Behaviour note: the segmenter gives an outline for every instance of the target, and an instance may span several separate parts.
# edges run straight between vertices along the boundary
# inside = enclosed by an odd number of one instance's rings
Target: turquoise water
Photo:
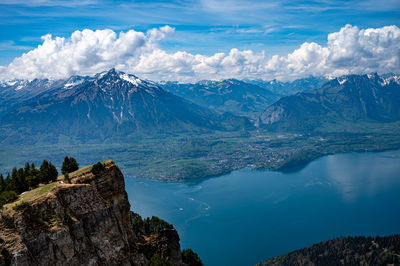
[[[198,253],[206,265],[249,265],[325,240],[340,236],[355,235],[387,235],[400,232],[400,151],[390,151],[378,153],[352,153],[327,156],[314,161],[300,171],[293,173],[285,173],[269,171],[255,171],[248,169],[239,170],[223,176],[204,180],[196,184],[168,183],[130,178],[126,178],[126,187],[133,210],[144,216],[156,215],[175,225],[180,235],[182,248],[191,248]]]

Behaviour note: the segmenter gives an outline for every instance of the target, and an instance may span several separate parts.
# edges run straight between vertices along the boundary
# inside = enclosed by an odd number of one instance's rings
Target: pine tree
[[[62,164],[61,170],[63,175],[66,175],[64,174],[69,173],[70,164],[70,160],[68,156],[67,155],[64,159],[63,163]]]
[[[17,172],[18,172],[16,167],[15,166],[12,170],[11,177],[9,174],[6,180],[9,180],[5,183],[7,183],[6,188],[6,190],[17,191],[16,178],[17,180]]]
[[[25,173],[26,180],[30,189],[35,188],[39,185],[40,181],[39,171],[36,168],[33,162],[29,167],[29,168],[28,172],[27,170],[24,171]],[[25,167],[26,169],[26,166]],[[27,174],[28,173],[30,174]]]
[[[13,169],[12,181],[13,189],[11,189],[19,194],[27,190],[29,188],[25,178],[24,171],[23,167],[17,170],[16,171],[16,167],[15,170]]]
[[[70,173],[75,171],[79,169],[79,166],[75,158],[66,156],[64,159],[61,169],[63,175],[67,174],[65,173]]]
[[[39,177],[39,170],[36,168],[34,163],[32,163],[31,166],[30,171],[31,175],[38,177]]]
[[[30,170],[31,168],[29,163],[28,162],[25,164],[24,171],[24,175],[26,176],[30,175]]]
[[[8,191],[8,187],[11,181],[11,177],[9,173],[8,173],[6,178],[5,181],[5,186]]]
[[[44,160],[41,166],[40,167],[40,182],[43,183],[48,183],[50,179],[50,173],[49,164],[47,160]]]
[[[71,157],[70,156],[71,168],[71,172],[75,171],[79,169],[79,166],[75,158]]]
[[[49,165],[49,180],[53,182],[57,180],[58,174],[58,172],[55,166],[50,162]]]
[[[5,188],[6,184],[4,178],[2,174],[0,174],[0,193],[5,190]]]

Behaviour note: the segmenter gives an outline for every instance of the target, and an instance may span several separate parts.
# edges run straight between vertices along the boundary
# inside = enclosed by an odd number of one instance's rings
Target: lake
[[[312,162],[297,172],[286,173],[270,171],[256,171],[249,169],[242,169],[223,176],[202,180],[196,183],[169,183],[140,179],[126,178],[126,186],[132,210],[145,217],[155,215],[173,224],[179,232],[182,248],[191,248],[198,253],[205,265],[252,265],[260,261],[326,240],[341,236],[370,235],[388,235],[400,232],[400,150],[375,153],[351,153],[326,156]]]

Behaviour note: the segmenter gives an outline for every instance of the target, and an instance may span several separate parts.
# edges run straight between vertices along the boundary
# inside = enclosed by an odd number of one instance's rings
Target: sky
[[[337,0],[299,1],[295,0],[249,1],[240,0],[160,1],[96,0],[0,0],[0,80],[44,78],[63,78],[73,75],[92,75],[112,67],[145,78],[156,80],[194,81],[204,79],[242,78],[291,80],[312,75],[340,75],[354,73],[385,72],[400,72],[400,0],[357,0],[353,1]]]

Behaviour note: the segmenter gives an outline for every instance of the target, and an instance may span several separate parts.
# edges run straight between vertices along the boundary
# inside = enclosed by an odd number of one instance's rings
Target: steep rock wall
[[[111,161],[106,161],[104,170],[95,176],[88,167],[71,174],[71,185],[61,182],[48,192],[31,200],[19,210],[2,213],[0,220],[0,243],[3,248],[0,260],[0,265],[114,265],[144,265],[155,253],[176,265],[182,264],[179,237],[175,229],[148,237],[135,233],[132,226],[131,219],[130,206],[125,188],[124,178],[118,167]]]

